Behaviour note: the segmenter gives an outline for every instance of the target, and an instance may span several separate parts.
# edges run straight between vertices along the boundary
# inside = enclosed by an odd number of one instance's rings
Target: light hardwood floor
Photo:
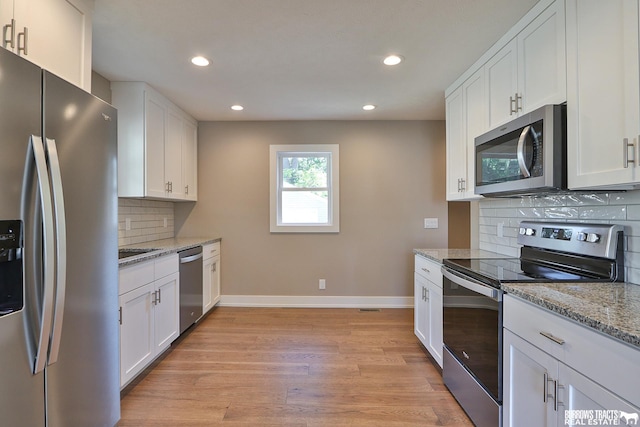
[[[170,353],[141,381],[122,397],[122,418],[118,426],[317,426],[473,426],[470,421],[443,384],[441,375],[413,334],[413,309],[384,309],[378,312],[363,312],[353,309],[230,308],[218,307],[184,338],[174,345]]]

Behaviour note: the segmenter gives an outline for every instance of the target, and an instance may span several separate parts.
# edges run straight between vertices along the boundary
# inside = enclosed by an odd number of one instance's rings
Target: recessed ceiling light
[[[191,61],[194,65],[201,66],[201,67],[208,66],[210,62],[209,61],[208,59],[202,56],[196,56],[191,59]]]
[[[384,64],[387,65],[396,65],[402,62],[403,57],[396,55],[389,55],[391,56],[387,56],[383,61]]]
[[[377,107],[376,106],[371,104],[367,104],[362,107],[362,109],[368,111],[373,110]]]
[[[241,111],[245,108],[243,106],[239,105],[235,105],[231,106],[231,109],[235,111]]]

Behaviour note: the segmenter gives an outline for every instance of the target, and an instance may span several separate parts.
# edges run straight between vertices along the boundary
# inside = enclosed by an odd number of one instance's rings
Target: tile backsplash
[[[625,236],[624,240],[626,281],[640,285],[640,191],[631,191],[627,192],[595,193],[572,193],[544,196],[535,196],[519,198],[492,199],[488,198],[479,201],[479,248],[511,256],[519,256],[519,246],[517,242],[517,232],[520,221],[525,220],[602,223],[623,225]],[[502,228],[502,237],[498,236],[498,228]]]
[[[120,198],[118,202],[118,245],[123,246],[133,244],[174,237],[174,204],[171,202],[136,199],[128,199]],[[130,223],[130,229],[127,229],[127,218]]]

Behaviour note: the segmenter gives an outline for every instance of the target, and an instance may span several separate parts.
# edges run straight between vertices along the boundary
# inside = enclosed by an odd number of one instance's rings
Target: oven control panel
[[[619,225],[576,223],[565,223],[530,221],[522,221],[519,226],[518,237],[518,243],[522,245],[594,256],[615,259],[619,241],[619,237],[623,232],[623,227]]]

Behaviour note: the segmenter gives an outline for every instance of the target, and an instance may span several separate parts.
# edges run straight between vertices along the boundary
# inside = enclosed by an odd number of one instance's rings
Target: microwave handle
[[[525,178],[530,178],[531,174],[525,162],[524,152],[524,148],[526,140],[527,135],[531,129],[531,125],[527,125],[522,131],[519,138],[517,146],[517,158],[519,167],[522,174]]]

